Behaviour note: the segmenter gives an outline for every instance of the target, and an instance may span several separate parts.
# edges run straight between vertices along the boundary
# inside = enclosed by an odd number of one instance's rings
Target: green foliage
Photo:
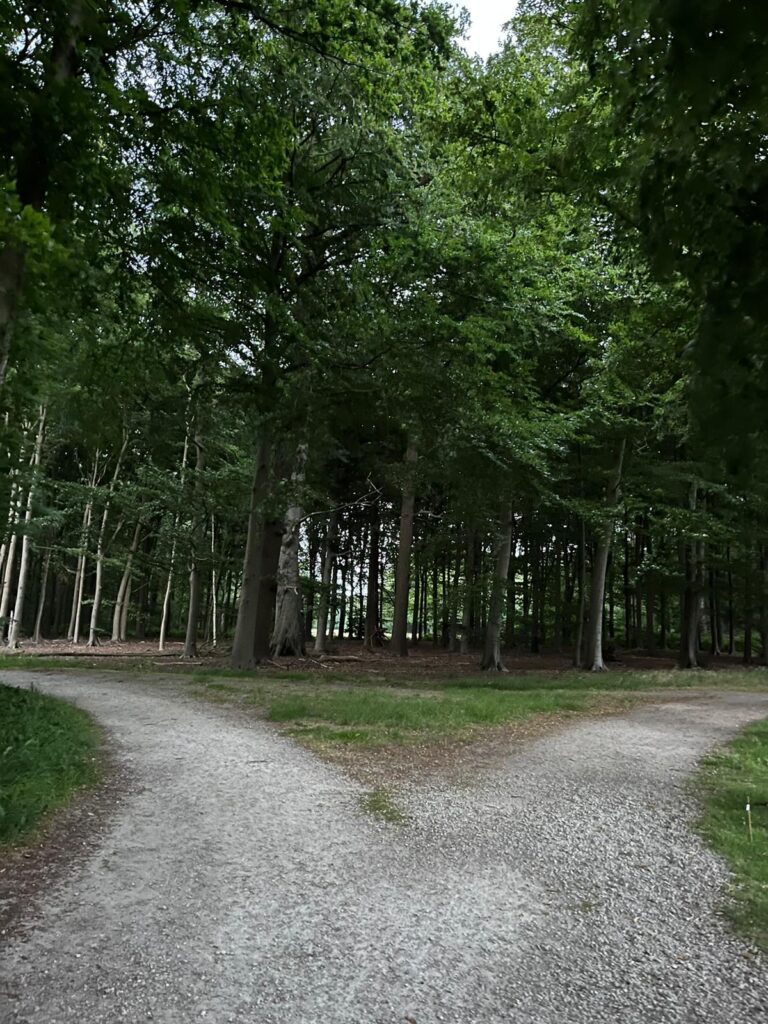
[[[101,774],[98,752],[100,741],[99,732],[85,713],[69,704],[35,691],[0,686],[0,845],[17,843],[34,832],[52,811],[67,804],[78,789],[97,784]]]

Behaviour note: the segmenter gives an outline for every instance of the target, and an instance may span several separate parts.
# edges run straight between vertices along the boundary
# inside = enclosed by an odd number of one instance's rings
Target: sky
[[[513,16],[516,5],[516,0],[459,0],[456,6],[463,6],[469,11],[472,21],[472,25],[469,38],[466,45],[470,53],[478,53],[484,58],[497,49],[502,25]]]

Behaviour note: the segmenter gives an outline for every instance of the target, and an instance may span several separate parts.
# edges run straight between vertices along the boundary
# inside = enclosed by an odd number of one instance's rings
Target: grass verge
[[[704,797],[702,831],[710,843],[727,861],[734,875],[733,902],[729,911],[734,922],[764,949],[768,951],[768,719],[748,728],[725,749],[708,758],[702,763],[700,776]],[[747,801],[752,806],[752,838],[749,832],[746,809]]]
[[[100,735],[97,728],[83,711],[61,700],[37,692],[0,685],[0,846],[9,846],[29,837],[52,811],[68,803],[75,791],[84,786],[95,784],[100,779],[101,767],[97,752],[100,745]]]
[[[440,689],[416,692],[399,689],[348,688],[338,687],[270,696],[266,715],[272,721],[292,726],[292,732],[302,738],[374,746],[447,736],[462,736],[481,726],[497,726],[531,715],[582,711],[587,707],[588,694],[556,690],[512,692],[486,689]]]

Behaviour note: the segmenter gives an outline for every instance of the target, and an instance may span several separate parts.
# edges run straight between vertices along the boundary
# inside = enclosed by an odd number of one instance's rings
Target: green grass
[[[98,751],[100,740],[98,729],[83,711],[65,702],[38,692],[0,685],[0,846],[8,846],[29,837],[52,811],[66,804],[78,788],[98,782],[101,772]]]
[[[391,789],[382,786],[365,793],[361,798],[360,803],[363,810],[377,818],[391,824],[407,824],[410,820],[409,815],[399,806]]]
[[[704,796],[703,833],[715,849],[726,858],[734,875],[734,902],[729,911],[736,924],[768,951],[768,805],[768,733],[768,719],[748,728],[726,748],[703,762],[700,775]],[[750,841],[746,811],[748,800],[752,806],[753,837]]]
[[[475,727],[502,725],[510,721],[538,714],[583,711],[588,703],[588,695],[551,690],[542,691],[508,692],[488,689],[438,690],[427,693],[411,693],[400,690],[339,688],[323,690],[319,689],[274,696],[267,699],[266,717],[275,722],[294,725],[294,731],[310,738],[330,739],[335,733],[344,742],[371,745],[440,736],[466,734]]]

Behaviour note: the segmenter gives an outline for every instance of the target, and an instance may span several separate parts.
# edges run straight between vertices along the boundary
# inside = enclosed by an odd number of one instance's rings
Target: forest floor
[[[31,685],[74,701],[105,727],[113,745],[119,782],[96,810],[85,801],[81,812],[96,824],[82,833],[75,864],[65,851],[51,853],[38,894],[30,883],[24,912],[5,936],[0,979],[0,1019],[31,1024],[211,1020],[219,1024],[289,1024],[411,1021],[450,1024],[548,1024],[725,1022],[767,1019],[768,974],[757,950],[729,929],[720,913],[729,874],[693,831],[699,805],[688,779],[700,758],[748,723],[768,716],[768,693],[732,691],[724,676],[718,689],[668,692],[665,699],[595,717],[565,718],[517,744],[467,744],[471,756],[433,761],[430,770],[406,774],[390,789],[376,788],[321,760],[236,703],[200,698],[206,679],[144,678],[133,672],[12,672],[9,658],[0,674],[4,683]],[[392,695],[418,696],[410,688],[390,684]],[[328,690],[360,686],[349,680]]]

